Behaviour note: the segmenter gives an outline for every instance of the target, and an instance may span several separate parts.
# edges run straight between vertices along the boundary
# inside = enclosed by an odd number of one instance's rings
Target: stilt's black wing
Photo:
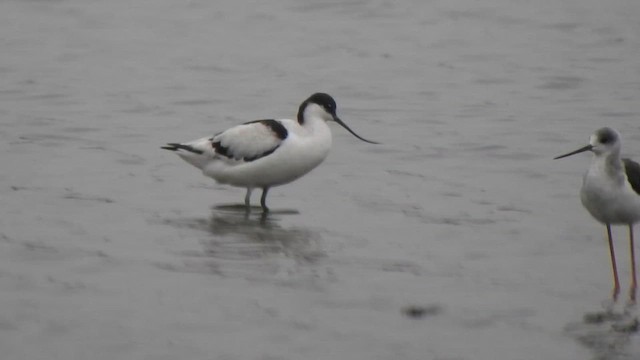
[[[635,192],[640,196],[640,164],[629,159],[622,159],[625,167],[625,171],[629,182]]]

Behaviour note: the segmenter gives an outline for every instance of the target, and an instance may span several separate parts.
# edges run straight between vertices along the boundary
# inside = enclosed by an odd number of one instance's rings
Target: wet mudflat
[[[622,132],[624,153],[640,160],[640,26],[638,1],[448,1],[430,2],[346,1],[218,2],[33,0],[0,2],[0,237],[0,351],[6,359],[461,359],[634,359],[640,356],[640,341],[632,325],[638,309],[624,304],[630,272],[625,228],[614,229],[623,289],[619,304],[608,303],[611,281],[604,227],[592,220],[580,204],[578,191],[588,155],[556,162],[550,159],[584,144],[593,130],[608,124]],[[329,92],[338,101],[338,115],[362,136],[383,142],[382,146],[362,143],[335,125],[333,151],[320,167],[295,183],[271,190],[269,200],[273,215],[245,214],[234,206],[243,202],[244,190],[215,184],[159,145],[215,133],[239,122],[268,117],[292,117],[300,102],[315,91]]]

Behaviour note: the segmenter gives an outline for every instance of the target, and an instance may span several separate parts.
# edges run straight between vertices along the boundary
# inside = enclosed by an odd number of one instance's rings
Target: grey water
[[[635,359],[640,357],[640,341],[632,325],[638,310],[632,305],[610,303],[611,275],[604,229],[581,207],[578,193],[588,154],[560,162],[551,158],[585,144],[592,131],[606,124],[622,132],[624,154],[640,159],[640,3],[634,0],[489,1],[414,1],[358,0],[336,1],[152,1],[6,0],[0,2],[0,276],[0,359],[427,359],[434,360]],[[335,125],[333,150],[325,162],[301,180],[269,191],[269,216],[239,211],[245,190],[216,184],[159,145],[206,136],[245,121],[271,117],[293,117],[300,102],[318,90],[331,94],[338,102],[338,115],[359,134],[383,144],[365,144]],[[630,280],[626,229],[615,228],[614,232],[624,296]]]

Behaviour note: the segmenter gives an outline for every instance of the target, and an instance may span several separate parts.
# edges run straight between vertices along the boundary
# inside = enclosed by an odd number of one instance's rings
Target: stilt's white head
[[[583,152],[587,151],[591,151],[597,156],[601,156],[611,154],[620,154],[621,145],[620,134],[614,129],[607,127],[599,128],[594,134],[591,135],[589,145],[583,147],[569,153],[559,156],[553,159],[559,159]]]
[[[620,137],[619,133],[615,130],[609,127],[605,127],[598,130],[592,135],[590,139],[591,151],[598,155],[620,152],[621,144]]]

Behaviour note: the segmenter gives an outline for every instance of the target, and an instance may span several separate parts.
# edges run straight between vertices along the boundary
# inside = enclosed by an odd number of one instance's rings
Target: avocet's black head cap
[[[326,112],[332,116],[334,121],[343,127],[352,134],[359,139],[366,142],[374,144],[379,144],[376,142],[365,139],[358,135],[345,124],[337,115],[337,105],[335,101],[329,94],[323,93],[316,93],[312,95],[301,104],[297,115],[297,119],[300,124],[304,124],[304,112],[306,108],[309,104],[315,104],[323,108]]]
[[[335,100],[329,95],[325,93],[315,93],[307,99],[300,105],[298,113],[298,121],[301,125],[304,121],[303,117],[305,108],[310,104],[317,104],[323,108],[331,115],[335,118],[337,117],[336,113],[337,107]]]

